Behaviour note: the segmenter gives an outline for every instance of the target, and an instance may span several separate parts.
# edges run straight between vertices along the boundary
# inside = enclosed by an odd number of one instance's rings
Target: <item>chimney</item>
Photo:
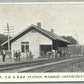
[[[51,29],[51,33],[54,33],[54,31],[55,30]]]
[[[41,23],[39,21],[37,24],[37,27],[41,28]]]

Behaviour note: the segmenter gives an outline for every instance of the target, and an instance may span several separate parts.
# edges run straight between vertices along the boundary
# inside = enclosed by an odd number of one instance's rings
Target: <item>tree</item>
[[[71,36],[61,36],[72,44],[78,44],[78,41],[74,38]]]
[[[0,47],[1,49],[1,44],[6,41],[8,40],[8,36],[3,34],[0,34]]]

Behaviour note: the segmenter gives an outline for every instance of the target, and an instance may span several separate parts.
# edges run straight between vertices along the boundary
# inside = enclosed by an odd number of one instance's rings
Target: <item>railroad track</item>
[[[33,66],[41,64],[43,64],[48,63],[53,61],[51,60],[40,60],[42,61],[31,62],[33,63],[29,62],[31,63],[28,62],[24,64],[24,63],[19,64],[21,63],[17,64],[11,65],[13,64],[9,65],[11,64],[5,65],[0,67],[0,72],[3,72],[4,71],[16,69],[26,67]],[[55,61],[55,60],[54,59],[54,61]]]
[[[56,59],[52,60],[54,59],[50,60],[46,60],[34,61],[21,63],[10,64],[4,65],[0,65],[0,70],[1,74],[3,72],[8,72],[12,70],[26,67],[32,66],[32,67],[36,65],[39,65],[48,63],[58,61]],[[16,72],[16,71],[15,70],[15,72]]]
[[[32,72],[51,72],[52,70],[57,68],[57,69],[61,67],[66,66],[68,64],[75,63],[79,61],[84,60],[84,57],[78,57],[76,58],[72,58],[64,60],[59,60],[61,61],[56,62],[56,60],[42,60],[35,62],[34,62],[30,63],[32,62],[28,63],[30,62],[26,63],[21,64],[23,63],[15,65],[11,66],[13,65],[11,65],[4,67],[0,67],[0,72],[2,73],[3,72],[16,73],[14,72],[19,73],[17,72],[21,73]]]
[[[62,69],[68,65],[75,64],[76,63],[84,60],[84,56],[83,58],[77,58],[65,60],[58,62],[50,63],[47,65],[40,66],[35,68],[23,71],[20,71],[24,73],[27,72],[52,72],[52,70],[57,69],[57,70]]]

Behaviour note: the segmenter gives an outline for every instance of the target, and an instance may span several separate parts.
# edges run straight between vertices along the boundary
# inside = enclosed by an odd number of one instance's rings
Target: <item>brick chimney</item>
[[[41,23],[39,21],[37,24],[37,27],[41,28]]]
[[[51,33],[54,33],[54,29],[51,29]]]

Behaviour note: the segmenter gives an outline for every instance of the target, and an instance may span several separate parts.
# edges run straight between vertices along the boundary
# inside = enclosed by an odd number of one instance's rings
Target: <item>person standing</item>
[[[17,62],[18,60],[18,54],[17,49],[15,53],[16,59]]]
[[[26,57],[28,60],[29,55],[29,51],[26,51]]]
[[[6,52],[4,48],[2,51],[2,56],[3,60],[2,58],[3,62],[5,62]]]
[[[48,53],[49,61],[51,57],[51,51],[49,51]]]
[[[55,52],[55,60],[57,57],[58,51],[56,49]]]
[[[20,59],[21,53],[19,49],[18,52],[18,58],[20,62]]]
[[[14,49],[14,59],[16,62],[16,51]]]
[[[29,51],[29,56],[31,60],[33,58],[32,53],[33,52]]]

